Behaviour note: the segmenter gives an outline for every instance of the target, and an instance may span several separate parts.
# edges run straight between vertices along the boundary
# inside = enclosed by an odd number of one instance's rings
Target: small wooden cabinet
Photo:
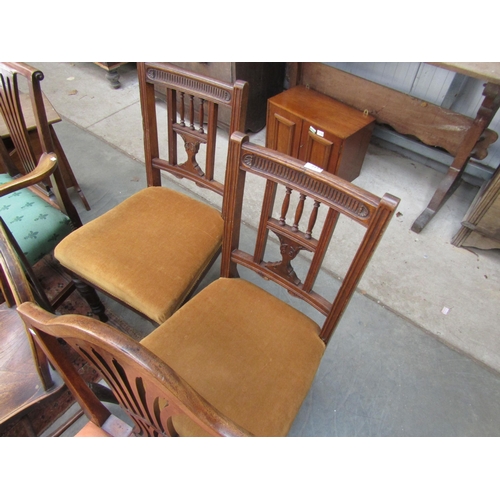
[[[329,172],[351,181],[359,175],[376,120],[371,116],[315,91],[302,86],[297,86],[273,97],[268,100],[267,113],[266,146],[294,157],[311,163]]]

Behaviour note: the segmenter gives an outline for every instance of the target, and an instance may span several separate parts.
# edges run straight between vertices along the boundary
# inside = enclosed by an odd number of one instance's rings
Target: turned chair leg
[[[77,278],[72,278],[76,288],[82,297],[83,297],[90,307],[93,314],[94,314],[103,322],[107,322],[108,318],[105,312],[105,308],[103,304],[97,294],[94,288],[85,283]]]

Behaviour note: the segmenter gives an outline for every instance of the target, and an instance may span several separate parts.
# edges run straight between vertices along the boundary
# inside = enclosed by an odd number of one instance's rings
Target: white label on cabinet
[[[316,134],[317,132],[317,136],[318,134],[320,137],[324,137],[324,131],[320,130],[317,130]]]
[[[317,172],[321,172],[324,170],[319,167],[309,162],[307,162],[306,164],[305,162],[304,168]]]
[[[310,126],[309,129],[311,132],[316,134],[316,129],[312,126]]]

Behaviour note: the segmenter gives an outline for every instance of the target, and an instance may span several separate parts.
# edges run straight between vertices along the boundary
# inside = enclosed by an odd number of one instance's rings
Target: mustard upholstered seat
[[[165,187],[148,187],[135,194],[102,216],[86,224],[66,237],[55,249],[54,255],[63,266],[112,296],[158,323],[165,321],[181,304],[198,281],[202,272],[219,252],[222,239],[223,221],[219,212],[208,205]]]
[[[77,285],[82,282],[100,290],[156,323],[162,323],[184,302],[202,279],[220,253],[223,227],[223,214],[206,204],[162,186],[162,172],[168,172],[192,181],[220,195],[224,195],[224,184],[214,176],[216,159],[225,166],[228,152],[216,147],[218,111],[220,105],[231,110],[230,132],[244,128],[248,95],[248,83],[239,81],[231,84],[202,76],[165,63],[137,63],[143,122],[147,187],[69,236],[56,247],[55,257],[75,277]],[[161,89],[167,99],[167,123],[165,157],[160,157],[157,109],[156,89]],[[101,302],[93,307],[94,312],[105,313]],[[185,153],[178,151],[178,143],[184,142]]]
[[[207,287],[189,301],[166,322],[145,338],[141,343],[166,363],[203,397],[229,418],[256,436],[285,436],[289,429],[311,385],[326,346],[319,337],[320,327],[308,317],[260,288],[244,280],[221,278]],[[207,434],[189,418],[182,416],[173,418],[174,427],[181,436],[202,436]]]

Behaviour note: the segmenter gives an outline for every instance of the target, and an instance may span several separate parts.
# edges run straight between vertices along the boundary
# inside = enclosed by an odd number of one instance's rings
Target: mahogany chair
[[[121,404],[133,421],[135,435],[156,436],[174,435],[187,436],[223,435],[286,436],[310,388],[327,345],[356,287],[400,200],[387,194],[380,198],[314,166],[248,142],[248,138],[240,133],[233,133],[231,140],[226,182],[224,234],[222,254],[222,276],[199,292],[139,344],[113,329],[90,318],[71,316],[57,318],[31,304],[21,304],[19,312],[39,338],[48,346],[54,343],[54,337],[62,337],[100,370]],[[341,217],[361,227],[363,234],[339,289],[333,276],[329,278],[328,299],[314,290],[314,284],[337,221]],[[265,182],[261,215],[254,248],[249,253],[239,244],[246,176],[262,177]],[[246,279],[238,277],[238,265],[253,276],[252,272],[286,289],[294,297],[286,302]],[[280,240],[281,261],[276,262],[264,259],[269,230]],[[300,298],[326,316],[322,326],[291,304]],[[89,413],[91,425],[83,435],[101,434],[107,413],[99,417]],[[302,280],[292,266],[295,256],[302,250],[310,252],[313,258],[300,263],[305,273]],[[292,223],[287,222],[288,211],[293,197],[299,198]],[[309,201],[313,208],[304,225],[301,220]],[[285,195],[282,203],[274,207],[278,193]]]
[[[6,127],[12,148],[0,140],[0,163],[5,173],[0,173],[0,215],[4,220],[16,243],[21,249],[25,267],[32,281],[36,284],[36,278],[31,268],[46,255],[50,254],[61,240],[82,224],[79,215],[68,194],[57,156],[54,152],[53,138],[47,119],[40,82],[43,78],[43,73],[23,63],[0,63],[0,114]],[[27,123],[35,122],[41,150],[41,154],[36,153]],[[73,284],[63,289],[52,305],[54,309],[74,290]],[[95,291],[82,284],[79,289],[91,303],[99,300]],[[29,109],[30,116],[29,121],[25,118],[26,102],[28,96],[30,104]],[[21,93],[22,81],[28,90],[27,94]]]
[[[224,193],[224,183],[214,177],[215,168],[218,110],[221,106],[231,109],[230,133],[244,128],[248,96],[248,84],[241,81],[230,84],[193,73],[165,63],[137,63],[144,133],[145,159],[148,186],[107,212],[66,237],[55,249],[55,257],[71,274],[112,297],[157,324],[163,323],[191,294],[220,253],[224,214],[207,204],[162,185],[162,172],[168,172],[178,177],[187,179],[220,195]],[[162,87],[167,97],[167,134],[168,152],[166,159],[160,155],[157,110],[161,105],[155,98],[155,87]],[[181,160],[177,141],[184,143],[185,153]],[[225,166],[227,158],[225,152],[221,160]]]
[[[25,424],[26,433],[30,435],[35,434],[27,413],[41,403],[60,394],[65,387],[61,380],[52,377],[47,358],[27,330],[22,320],[16,310],[16,305],[35,299],[15,252],[11,245],[5,226],[2,221],[0,225],[0,281],[2,293],[4,300],[0,306],[0,433],[21,418]]]

